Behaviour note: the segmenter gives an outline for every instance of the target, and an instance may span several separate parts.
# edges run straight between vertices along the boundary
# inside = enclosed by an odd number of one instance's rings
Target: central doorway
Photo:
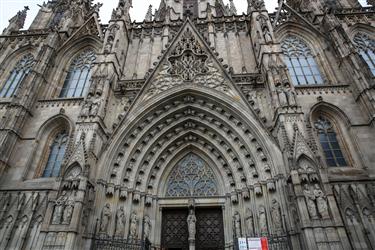
[[[225,242],[224,241],[224,235],[223,216],[221,208],[195,208],[195,215],[197,220],[196,225],[196,233],[195,250],[217,250],[224,249]],[[161,241],[162,249],[169,250],[189,250],[188,235],[188,224],[187,226],[188,208],[185,209],[163,209],[162,214],[162,232]]]

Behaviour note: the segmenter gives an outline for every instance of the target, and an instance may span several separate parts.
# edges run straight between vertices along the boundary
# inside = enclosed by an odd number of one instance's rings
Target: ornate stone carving
[[[267,217],[266,210],[264,206],[260,206],[259,209],[258,215],[259,219],[259,228],[261,236],[265,236],[268,235],[268,230]]]
[[[3,30],[3,35],[8,35],[13,31],[17,31],[23,28],[29,8],[30,7],[26,6],[25,5],[24,10],[20,11],[13,17],[9,20],[9,24],[7,28]]]
[[[111,208],[109,203],[107,203],[104,207],[102,211],[100,223],[99,232],[101,233],[108,234],[108,228],[112,215]]]
[[[61,224],[62,222],[64,212],[65,204],[68,198],[67,196],[67,192],[63,190],[60,196],[56,201],[55,204],[54,211],[52,219],[52,224]]]
[[[172,172],[167,182],[167,191],[166,195],[170,197],[178,197],[201,196],[205,196],[203,197],[218,195],[218,187],[216,182],[215,177],[212,171],[201,158],[194,154],[189,154],[179,162]]]
[[[246,219],[245,217],[246,221],[247,231],[249,236],[255,236],[254,219],[252,210],[249,208],[247,208],[246,211]]]
[[[124,207],[121,206],[117,211],[116,214],[115,234],[115,235],[119,236],[123,236],[124,235],[125,225],[125,216]]]
[[[196,236],[196,224],[197,220],[193,209],[190,209],[189,214],[187,219],[188,229],[189,236],[189,240],[194,240]]]
[[[314,195],[316,199],[317,207],[318,211],[320,215],[323,219],[328,219],[330,218],[329,214],[328,207],[327,199],[324,193],[321,189],[319,184],[315,184],[314,189]]]
[[[191,30],[187,28],[173,50],[170,54],[167,62],[163,63],[160,70],[153,81],[147,93],[148,97],[162,92],[175,86],[181,85],[185,82],[191,82],[198,85],[203,86],[221,91],[228,92],[230,88],[224,77],[222,75],[202,47],[200,43]]]
[[[66,203],[63,214],[62,224],[69,225],[70,225],[73,214],[74,208],[74,200],[70,198],[70,199],[67,200]]]
[[[138,237],[138,217],[136,213],[134,211],[131,215],[130,220],[130,226],[129,233],[129,237],[135,239]]]
[[[310,216],[312,219],[316,219],[318,218],[317,209],[315,203],[316,198],[313,191],[311,191],[310,186],[307,184],[304,185],[304,190],[303,190],[307,206],[308,211]]]
[[[149,216],[147,214],[144,218],[144,235],[145,239],[150,239],[152,227],[152,224]]]
[[[242,236],[241,223],[241,219],[240,215],[238,211],[236,211],[233,217],[233,224],[235,235],[236,237],[240,237]]]
[[[272,200],[271,209],[271,215],[274,227],[275,230],[277,234],[278,234],[282,233],[283,229],[282,219],[281,208],[279,202],[275,199]]]

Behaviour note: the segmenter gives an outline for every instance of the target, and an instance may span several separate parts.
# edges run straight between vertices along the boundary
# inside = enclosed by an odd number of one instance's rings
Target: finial
[[[147,22],[151,22],[153,17],[152,12],[153,6],[150,4],[147,12],[145,17],[145,21]]]

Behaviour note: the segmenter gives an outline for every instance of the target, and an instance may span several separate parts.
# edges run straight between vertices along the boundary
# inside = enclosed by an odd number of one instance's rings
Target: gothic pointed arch
[[[217,181],[214,173],[210,166],[198,155],[191,152],[187,154],[174,166],[167,179],[166,185],[165,196],[168,197],[208,197],[215,196],[219,195],[219,185]]]

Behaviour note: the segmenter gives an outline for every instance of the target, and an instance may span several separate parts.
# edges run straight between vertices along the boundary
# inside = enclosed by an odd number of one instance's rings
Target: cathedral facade
[[[119,0],[108,24],[101,23],[99,15],[100,4],[93,4],[91,0],[51,0],[41,6],[37,16],[28,30],[22,30],[28,9],[18,11],[0,37],[0,249],[195,249],[199,250],[238,249],[238,238],[267,237],[270,249],[375,249],[375,9],[373,0],[365,8],[356,0],[280,0],[276,13],[268,13],[263,0],[248,0],[248,13],[238,13],[233,0],[226,4],[221,0],[162,0],[156,11],[150,6],[143,22],[134,22],[129,16],[132,0]]]

